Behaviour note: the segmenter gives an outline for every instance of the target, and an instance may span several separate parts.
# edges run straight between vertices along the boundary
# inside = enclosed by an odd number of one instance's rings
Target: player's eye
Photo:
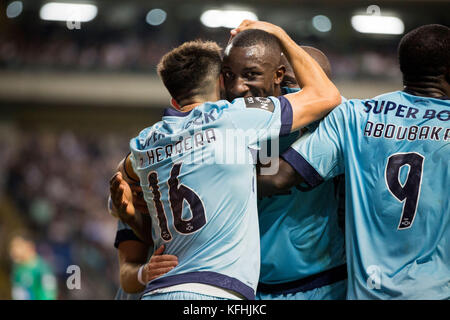
[[[233,79],[233,73],[229,71],[223,71],[222,73],[225,79],[228,80]]]
[[[252,79],[259,75],[257,72],[248,72],[244,74],[244,78],[248,79]]]

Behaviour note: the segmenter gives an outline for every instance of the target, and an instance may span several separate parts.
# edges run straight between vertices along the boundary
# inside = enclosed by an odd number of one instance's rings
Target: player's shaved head
[[[214,90],[216,83],[219,78],[221,67],[221,49],[216,42],[208,41],[202,41],[198,40],[184,43],[163,56],[157,68],[158,73],[172,97],[178,102],[197,96],[206,96],[211,94]]]
[[[430,24],[415,29],[406,34],[401,40],[398,49],[398,53],[400,68],[403,74],[404,80],[414,80],[421,77],[446,75],[448,83],[450,81],[449,77],[450,71],[450,28],[442,25],[434,24]]]
[[[246,48],[253,47],[257,46],[264,49],[264,53],[266,60],[274,65],[279,65],[282,50],[278,39],[273,35],[262,30],[254,29],[248,29],[250,30],[245,30],[239,33],[231,40],[230,45],[226,48],[225,52],[225,56],[229,54],[229,50],[233,47]]]
[[[308,46],[301,46],[301,48],[307,52],[321,67],[329,78],[331,78],[331,65],[326,55],[320,50],[316,48]],[[283,87],[296,88],[300,88],[296,81],[294,72],[285,55],[282,55],[281,59],[281,63],[286,66],[286,71],[283,79],[282,86]]]
[[[307,52],[322,68],[328,77],[329,78],[331,78],[331,65],[328,58],[327,57],[322,51],[316,48],[309,46],[301,46],[301,48]]]
[[[236,35],[231,41],[225,50],[223,60],[222,71],[227,99],[231,101],[236,98],[241,97],[259,96],[264,97],[281,95],[281,88],[280,84],[283,78],[285,67],[281,63],[281,47],[278,39],[274,36],[264,31],[252,29],[243,31]]]

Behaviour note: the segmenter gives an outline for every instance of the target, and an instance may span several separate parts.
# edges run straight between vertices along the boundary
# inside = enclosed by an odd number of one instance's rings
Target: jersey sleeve
[[[120,244],[120,243],[125,241],[132,240],[142,242],[142,240],[138,238],[130,227],[119,219],[118,221],[118,225],[114,243],[114,246],[117,250]]]
[[[332,111],[330,114],[321,121],[317,129],[313,132],[308,132],[299,139],[288,149],[280,156],[287,162],[301,175],[309,186],[314,187],[331,178],[344,172],[344,138],[347,119],[346,118],[346,103],[343,103]]]
[[[235,129],[242,130],[245,135],[250,138],[250,146],[258,141],[264,141],[288,135],[291,131],[292,127],[293,117],[292,107],[289,101],[284,96],[278,97],[266,97],[268,98],[257,97],[239,98],[234,100],[227,112],[231,120],[234,125]]]

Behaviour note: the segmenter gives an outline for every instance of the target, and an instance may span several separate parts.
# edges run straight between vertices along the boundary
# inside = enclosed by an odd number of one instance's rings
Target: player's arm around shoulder
[[[299,46],[283,31],[281,34],[284,51],[294,70],[296,78],[303,90],[297,92],[288,94],[284,96],[290,103],[292,107],[293,116],[292,131],[301,128],[317,120],[320,120],[341,103],[341,96],[339,91],[331,81],[317,62]]]
[[[270,33],[278,38],[282,47],[283,52],[286,56],[294,71],[296,79],[302,90],[298,92],[289,94],[284,96],[289,102],[292,107],[292,126],[291,131],[294,131],[324,117],[327,114],[335,107],[341,103],[341,96],[336,86],[332,83],[318,63],[312,57],[293,41],[283,29],[275,25],[261,21],[256,21],[244,20],[238,28],[231,31],[232,36],[246,29],[260,29]]]
[[[275,195],[284,194],[291,188],[296,185],[298,185],[304,181],[301,175],[287,162],[284,159],[280,158],[278,172],[273,175],[268,175],[258,174],[257,179],[257,190],[259,198],[267,197]]]
[[[139,184],[140,180],[133,168],[131,158],[131,153],[129,153],[125,158],[120,161],[117,167],[117,172],[121,172],[122,175],[125,181],[130,184]]]
[[[342,138],[344,132],[349,126],[349,122],[348,117],[354,116],[355,112],[354,106],[348,102],[343,102],[321,121],[317,129],[312,132],[308,130],[302,132],[301,137],[296,141],[280,156],[278,172],[273,175],[258,175],[258,194],[260,197],[269,196],[276,194],[281,194],[293,187],[305,182],[311,187],[319,185],[322,181],[330,178],[338,174],[342,169],[343,150],[346,140]],[[310,159],[320,159],[328,159],[322,162],[328,165],[319,170],[321,166]]]
[[[135,175],[131,165],[131,161],[128,156],[118,164],[118,172],[110,179],[110,194],[112,205],[111,211],[116,213],[121,220],[132,228],[136,235],[142,240],[148,244],[152,244],[151,233],[151,221],[145,201],[143,200],[142,191],[139,185],[134,182],[131,186],[128,181],[137,181],[139,182],[137,175]]]

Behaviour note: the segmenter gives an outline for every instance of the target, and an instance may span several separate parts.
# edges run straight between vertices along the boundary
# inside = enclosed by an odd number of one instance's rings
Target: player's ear
[[[173,107],[178,110],[182,109],[181,108],[179,104],[178,104],[174,98],[173,99],[172,97],[170,102]]]
[[[225,88],[224,83],[224,79],[222,74],[221,72],[217,81],[217,91],[218,97],[222,100],[226,99]]]
[[[219,75],[219,85],[221,90],[224,90],[225,88],[224,82],[224,78],[222,72]]]
[[[274,77],[274,83],[278,85],[282,82],[286,71],[286,67],[283,65],[279,65],[281,66],[278,66],[275,72]]]

